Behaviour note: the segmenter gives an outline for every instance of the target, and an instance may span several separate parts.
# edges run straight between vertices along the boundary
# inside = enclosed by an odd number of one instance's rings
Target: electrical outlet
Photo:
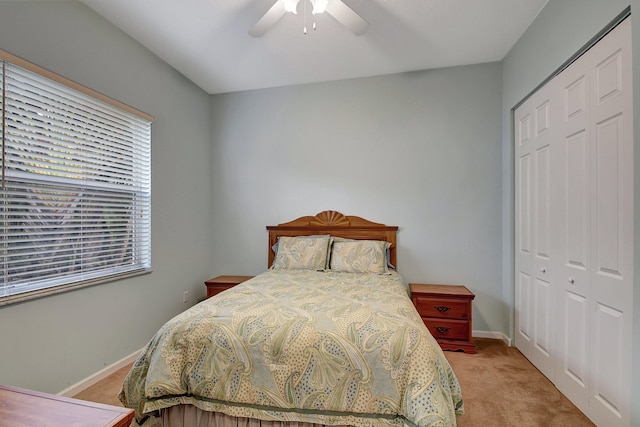
[[[183,294],[183,302],[186,303],[188,301],[189,297],[189,293],[188,291],[184,291]]]

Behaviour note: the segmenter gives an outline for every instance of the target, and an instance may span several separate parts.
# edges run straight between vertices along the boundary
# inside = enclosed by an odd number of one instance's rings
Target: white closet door
[[[631,405],[630,398],[633,280],[633,162],[631,22],[627,19],[537,92],[515,111],[516,243],[516,331],[515,344],[566,396],[599,426],[630,426]]]
[[[557,273],[559,311],[558,336],[559,357],[556,382],[557,387],[599,426],[629,426],[630,404],[629,400],[631,360],[632,244],[632,194],[633,165],[630,20],[626,20],[558,76],[562,93],[562,101],[558,159],[560,175],[557,185],[559,236],[557,247],[559,255],[555,269]]]
[[[589,336],[590,288],[588,267],[589,263],[591,203],[590,198],[591,155],[590,100],[592,96],[592,81],[586,56],[582,56],[557,77],[562,103],[556,112],[560,122],[557,139],[556,188],[555,198],[558,207],[556,220],[558,233],[556,242],[557,256],[554,260],[558,278],[558,323],[557,334],[558,350],[556,386],[583,412],[588,413],[588,394],[590,351],[592,344]]]
[[[591,247],[591,283],[590,322],[593,360],[590,364],[590,413],[596,424],[611,426],[629,425],[630,403],[631,342],[633,286],[632,258],[633,254],[633,173],[631,21],[627,19],[589,51],[589,67],[593,75],[593,92],[591,116],[591,131],[593,143],[591,149],[592,186]]]
[[[552,107],[557,101],[550,96],[554,93],[555,84],[551,82],[531,98],[516,111],[515,119],[516,127],[516,179],[517,183],[516,222],[516,347],[549,378],[553,380],[555,365],[552,357],[554,341],[555,307],[553,276],[551,261],[553,232],[552,225],[552,130],[553,121],[551,115]]]

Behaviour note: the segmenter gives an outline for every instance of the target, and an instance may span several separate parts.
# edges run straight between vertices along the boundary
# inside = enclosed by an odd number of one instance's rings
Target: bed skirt
[[[234,417],[218,412],[208,412],[191,405],[176,405],[162,410],[160,426],[165,427],[322,427],[321,424],[287,421],[265,421],[251,418],[241,417]]]

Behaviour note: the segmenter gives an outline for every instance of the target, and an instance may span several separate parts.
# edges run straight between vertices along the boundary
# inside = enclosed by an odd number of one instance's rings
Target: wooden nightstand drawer
[[[460,350],[470,353],[475,353],[475,346],[472,339],[472,301],[476,296],[464,286],[458,285],[443,285],[410,283],[410,287],[412,300],[425,325],[432,335],[438,342],[443,350]]]
[[[468,340],[470,330],[468,321],[458,320],[449,320],[430,318],[422,318],[425,324],[431,333],[436,339],[441,338],[466,341]]]
[[[219,293],[235,286],[241,283],[254,277],[255,276],[227,276],[223,275],[204,281],[207,288],[207,299]]]
[[[432,317],[458,319],[468,320],[469,316],[468,310],[469,306],[466,301],[458,301],[444,298],[422,297],[414,297],[414,303],[419,313],[424,317]]]

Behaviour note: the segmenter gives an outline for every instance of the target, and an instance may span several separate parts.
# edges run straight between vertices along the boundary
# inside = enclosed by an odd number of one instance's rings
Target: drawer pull
[[[443,334],[444,334],[450,330],[450,328],[449,327],[441,326],[437,326],[434,328],[438,333]]]
[[[434,307],[438,312],[443,313],[444,313],[451,309],[451,307],[443,306],[436,306]]]

